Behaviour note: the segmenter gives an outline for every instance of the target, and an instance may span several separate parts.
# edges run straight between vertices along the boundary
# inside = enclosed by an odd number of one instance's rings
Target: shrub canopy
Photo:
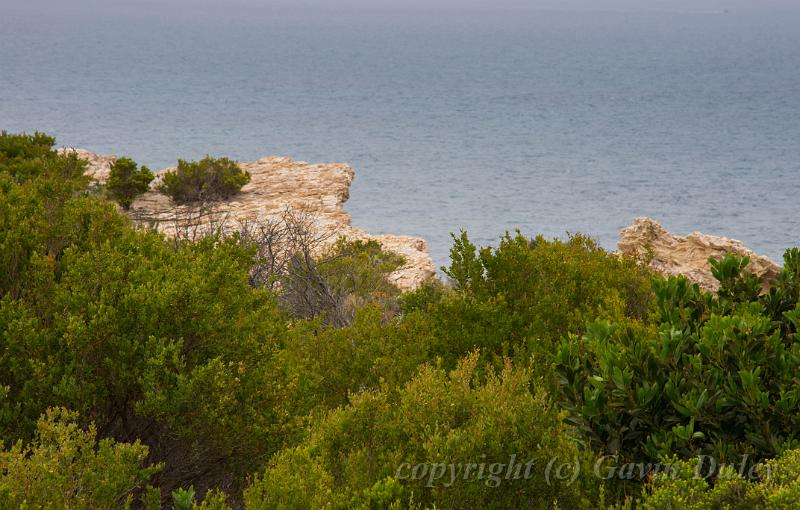
[[[106,187],[111,197],[115,200],[125,209],[129,209],[134,200],[149,189],[149,184],[154,178],[153,173],[145,166],[139,167],[131,158],[121,157],[114,162],[111,167],[109,180]]]
[[[92,424],[85,431],[76,422],[77,415],[64,409],[52,408],[38,421],[35,437],[28,446],[19,441],[8,449],[0,452],[0,508],[130,508],[135,499],[134,493],[143,488],[143,507],[154,510],[158,508],[159,497],[156,491],[145,484],[162,466],[147,466],[148,448],[137,441],[133,444],[117,443],[109,439],[98,439],[96,428]]]
[[[135,226],[118,208],[89,189],[83,160],[54,151],[51,136],[1,133],[0,138],[0,438],[0,508],[125,508],[127,504],[183,509],[272,508],[608,508],[607,504],[657,508],[741,507],[735,497],[754,507],[787,508],[797,495],[796,462],[800,425],[797,373],[800,369],[800,251],[787,250],[782,273],[765,294],[747,270],[747,260],[729,256],[710,264],[721,290],[710,294],[680,278],[656,278],[638,262],[608,253],[582,234],[559,241],[505,234],[497,247],[476,248],[465,233],[454,239],[447,284],[433,282],[402,296],[389,278],[404,261],[375,242],[339,240],[326,250],[303,218],[244,225],[240,231],[170,238]],[[624,460],[691,461],[698,455],[712,455],[718,463],[765,462],[779,475],[770,479],[663,479],[644,472],[642,484],[599,479],[592,471],[594,459],[611,451]],[[164,181],[190,201],[227,197],[250,178],[229,160],[184,163]],[[147,174],[122,158],[114,171],[122,194],[141,190]],[[503,477],[495,487],[491,469],[512,462],[533,462],[525,479]],[[448,470],[484,463],[484,476],[443,482]],[[574,479],[546,475],[550,461],[582,466]],[[430,484],[430,471],[446,471]]]
[[[653,280],[658,308],[651,326],[634,321],[594,321],[583,336],[574,335],[560,346],[557,361],[565,407],[573,414],[571,420],[583,433],[595,449],[637,460],[654,460],[673,453],[685,458],[700,454],[711,455],[723,462],[735,462],[745,453],[753,460],[772,457],[788,447],[800,447],[800,390],[797,385],[797,375],[800,370],[800,305],[797,298],[800,285],[800,252],[795,248],[786,252],[783,273],[768,294],[761,296],[755,278],[746,272],[747,261],[731,254],[714,263],[715,275],[723,285],[717,295],[704,292],[683,277]]]
[[[349,405],[331,412],[318,423],[307,440],[277,456],[273,464],[245,492],[245,504],[250,509],[307,508],[425,508],[552,508],[556,500],[560,508],[587,508],[598,495],[596,481],[587,473],[573,481],[545,479],[545,469],[552,458],[591,463],[563,431],[562,418],[527,369],[514,368],[509,361],[500,373],[489,372],[483,379],[475,374],[480,357],[475,352],[461,360],[451,373],[425,365],[406,385],[396,392],[386,388],[353,396]]]
[[[236,162],[224,157],[216,159],[208,156],[199,161],[189,162],[179,159],[177,169],[165,173],[159,189],[176,203],[183,204],[210,202],[227,199],[238,193],[244,185],[250,182],[250,174],[241,170]]]
[[[704,510],[714,508],[722,508],[733,510],[767,509],[772,510],[791,510],[796,508],[800,497],[800,450],[792,450],[753,469],[742,469],[741,465],[711,463],[709,458],[698,458],[682,461],[670,459],[671,469],[653,477],[644,489],[637,506],[645,510]],[[706,476],[713,472],[715,476]]]

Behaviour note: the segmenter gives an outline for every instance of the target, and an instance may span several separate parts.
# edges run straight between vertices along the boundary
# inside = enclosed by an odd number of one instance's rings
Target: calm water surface
[[[356,225],[375,233],[405,233],[426,237],[438,265],[447,263],[450,232],[466,229],[479,244],[494,243],[507,228],[554,236],[580,231],[595,235],[605,247],[614,248],[619,230],[639,215],[651,215],[677,234],[697,230],[734,237],[777,260],[785,248],[800,243],[800,15],[756,13],[578,13],[534,12],[499,15],[293,12],[254,8],[200,9],[99,7],[88,11],[64,6],[46,11],[5,3],[0,11],[0,128],[15,131],[43,130],[57,136],[59,144],[127,155],[156,168],[209,153],[247,160],[274,153],[314,162],[345,161],[357,168],[348,208]]]

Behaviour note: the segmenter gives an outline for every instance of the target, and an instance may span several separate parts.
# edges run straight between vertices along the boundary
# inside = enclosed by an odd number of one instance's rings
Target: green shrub
[[[442,301],[448,294],[450,290],[447,286],[438,279],[434,278],[424,283],[416,289],[405,293],[399,297],[399,301],[400,309],[403,314],[409,314],[416,311],[425,312]]]
[[[385,320],[383,310],[374,304],[359,309],[351,323],[343,327],[335,327],[318,320],[297,322],[292,329],[283,353],[287,365],[298,367],[303,373],[301,378],[306,385],[303,393],[313,394],[317,405],[325,410],[348,404],[349,394],[369,389],[378,390],[382,384],[397,387],[408,381],[420,365],[428,361],[428,346],[431,341],[429,324],[425,317],[417,315],[400,319]]]
[[[742,469],[740,465],[712,466],[708,460],[699,458],[685,461],[671,460],[671,468],[655,476],[644,489],[638,507],[644,510],[704,510],[714,508],[724,508],[730,510],[749,510],[753,509],[786,510],[796,509],[800,497],[800,450],[791,450],[783,454],[780,458],[768,461],[752,469]],[[710,472],[714,474],[713,478],[707,477]]]
[[[479,358],[476,353],[466,357],[452,373],[428,366],[421,368],[417,376],[397,392],[385,387],[378,391],[366,391],[352,396],[350,405],[333,411],[312,429],[310,436],[297,447],[284,450],[274,459],[274,463],[244,492],[247,509],[299,508],[404,508],[412,503],[442,509],[469,508],[552,508],[556,500],[560,508],[586,508],[597,495],[598,481],[585,472],[573,481],[546,477],[547,466],[554,457],[562,462],[591,461],[579,451],[561,423],[563,416],[553,408],[529,370],[512,367],[509,361],[500,373],[489,372],[482,379],[475,374]],[[434,472],[433,464],[461,470],[457,476]],[[429,465],[426,474],[413,467],[423,463]],[[519,464],[519,478],[508,464]]]
[[[225,478],[231,472],[241,476],[279,448],[293,426],[295,412],[303,416],[305,408],[294,410],[302,400],[293,394],[296,377],[291,366],[284,367],[274,358],[287,324],[272,295],[248,286],[250,254],[240,249],[233,240],[223,242],[212,238],[175,248],[158,235],[141,232],[131,232],[114,243],[102,242],[85,251],[68,251],[64,256],[64,272],[53,292],[52,325],[44,330],[50,339],[46,349],[32,351],[61,360],[46,373],[55,388],[54,394],[42,386],[42,401],[57,398],[97,416],[97,421],[126,435],[161,444],[165,438],[180,439],[184,452],[153,450],[154,455],[172,455],[168,468],[184,478],[203,473]],[[153,420],[160,427],[143,428],[142,421]],[[195,483],[199,494],[207,488]]]
[[[3,166],[2,171],[8,171],[8,167],[15,163],[26,163],[40,161],[45,158],[52,157],[53,148],[56,139],[43,133],[36,132],[32,135],[21,133],[17,134],[8,132],[4,130],[0,133],[0,160]]]
[[[234,488],[301,427],[313,395],[297,395],[299,375],[293,366],[284,366],[277,352],[288,322],[271,294],[248,285],[252,253],[239,247],[235,240],[210,239],[177,245],[152,232],[138,231],[107,201],[75,195],[50,207],[35,182],[18,183],[0,179],[0,212],[10,212],[0,218],[0,249],[11,263],[0,268],[0,438],[31,440],[36,418],[50,406],[67,406],[95,422],[105,436],[128,442],[138,438],[151,447],[152,459],[168,461],[166,470],[154,479],[168,494],[175,484],[191,479],[200,493],[223,482]]]
[[[89,237],[100,235],[113,236],[112,231],[118,231],[125,220],[114,213],[109,204],[86,197],[87,179],[84,175],[86,163],[78,159],[75,154],[61,155],[52,150],[53,139],[44,135],[11,135],[4,133],[0,137],[0,261],[0,298],[7,295],[16,297],[35,294],[49,273],[58,271],[60,258],[65,248],[73,244],[84,245]]]
[[[216,159],[208,156],[197,162],[189,162],[179,159],[177,168],[164,174],[159,190],[170,197],[175,203],[182,204],[210,202],[227,199],[238,193],[244,185],[250,182],[250,173],[242,171],[236,162],[224,157]]]
[[[340,237],[335,244],[318,256],[307,253],[296,253],[288,263],[288,269],[280,278],[281,285],[280,294],[281,301],[293,317],[310,318],[320,317],[326,322],[339,327],[351,323],[357,309],[369,304],[377,304],[383,308],[387,317],[395,314],[400,291],[389,279],[391,273],[405,262],[401,256],[383,250],[377,241],[348,240]]]
[[[202,501],[198,502],[195,497],[195,492],[192,485],[188,489],[178,488],[171,493],[173,510],[232,510],[228,503],[228,499],[226,495],[218,490],[208,491]]]
[[[68,161],[70,157],[58,155],[54,149],[55,142],[54,138],[38,132],[32,135],[24,134],[13,134],[2,131],[0,135],[0,173],[7,173],[18,182],[26,182],[41,176],[47,172],[47,167],[52,165],[54,161]],[[71,167],[73,177],[77,177],[82,174],[85,164],[79,164],[76,157],[72,162],[77,163]]]
[[[98,440],[94,424],[84,431],[75,423],[77,415],[64,409],[49,409],[37,424],[36,436],[30,445],[25,445],[20,441],[0,453],[0,508],[71,508],[75,509],[114,508],[130,508],[136,492],[144,489],[147,482],[162,467],[158,466],[144,467],[149,449],[137,441],[133,444],[117,443],[109,439]]]
[[[542,374],[547,373],[547,386],[555,386],[554,377],[550,369],[558,342],[569,333],[583,333],[587,322],[599,316],[647,318],[652,306],[652,292],[650,288],[650,273],[635,262],[607,253],[588,237],[576,235],[565,241],[526,238],[518,233],[514,236],[505,234],[498,247],[477,249],[469,240],[463,232],[451,250],[451,267],[443,269],[453,282],[455,295],[437,298],[437,304],[426,309],[435,327],[432,353],[450,362],[475,348],[480,348],[483,356],[494,357],[497,365],[506,355],[526,364],[531,355],[535,356]]]
[[[800,369],[800,306],[797,302],[798,272],[796,249],[788,251],[782,276],[770,293],[760,298],[752,276],[744,273],[745,261],[731,254],[715,264],[715,275],[721,278],[722,291],[716,296],[701,291],[682,277],[654,281],[657,302],[656,323],[649,326],[636,321],[595,321],[582,337],[573,336],[561,345],[557,358],[564,405],[570,412],[572,421],[597,451],[620,454],[624,459],[655,459],[674,454],[684,459],[700,454],[712,456],[720,462],[734,462],[746,453],[754,461],[776,455],[786,447],[800,445],[800,391],[797,387],[797,374]]]
[[[145,166],[138,167],[136,163],[129,158],[123,157],[118,159],[112,164],[110,172],[110,177],[106,187],[111,197],[115,200],[127,211],[135,199],[149,189],[149,184],[154,178],[153,173]]]
[[[171,493],[174,510],[191,510],[195,502],[195,494],[193,486],[191,486],[187,489],[180,488],[175,490]]]
[[[403,265],[405,261],[403,257],[384,250],[378,241],[372,240],[365,241],[340,238],[328,252],[320,259],[320,270],[323,275],[330,283],[333,288],[344,294],[350,295],[361,303],[381,301],[396,298],[400,293],[398,289],[388,278],[391,273]]]

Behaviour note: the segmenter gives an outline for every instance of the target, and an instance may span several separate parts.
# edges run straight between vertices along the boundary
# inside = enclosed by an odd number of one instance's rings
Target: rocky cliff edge
[[[376,240],[388,251],[405,257],[405,265],[390,275],[390,279],[402,290],[413,290],[427,280],[435,276],[435,266],[428,252],[425,239],[400,235],[372,235],[352,226],[350,216],[343,208],[349,197],[349,189],[356,172],[347,164],[311,164],[282,157],[270,156],[251,162],[240,162],[241,168],[251,174],[251,181],[233,198],[215,205],[200,221],[210,223],[279,219],[288,210],[301,212],[313,221],[315,227],[330,244],[340,236],[355,240]],[[167,234],[174,233],[175,217],[185,217],[191,213],[186,207],[175,206],[170,199],[154,190],[167,168],[158,172],[150,190],[135,201],[130,212],[132,218],[154,224]],[[101,185],[108,180],[110,167],[117,158],[112,155],[99,155],[82,149],[61,149],[75,152],[89,163],[86,174]]]
[[[781,267],[766,256],[759,255],[749,249],[739,240],[693,232],[685,236],[673,235],[652,219],[645,217],[637,217],[632,225],[622,230],[618,244],[619,251],[622,255],[640,258],[646,258],[649,254],[652,258],[650,265],[655,271],[666,276],[677,275],[685,275],[689,280],[712,292],[718,290],[718,282],[713,278],[708,261],[710,257],[719,258],[728,253],[733,253],[750,258],[748,269],[762,280],[762,285],[765,289],[768,282],[779,274]]]

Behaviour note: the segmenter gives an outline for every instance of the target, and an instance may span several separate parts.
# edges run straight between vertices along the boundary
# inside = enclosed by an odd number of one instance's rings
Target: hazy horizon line
[[[745,0],[708,0],[704,2],[663,1],[657,0],[646,5],[639,1],[615,0],[585,3],[581,0],[563,1],[539,0],[531,3],[518,0],[501,0],[488,7],[478,0],[463,0],[456,2],[449,0],[409,0],[399,3],[392,0],[374,0],[365,3],[361,0],[337,0],[334,5],[324,0],[228,0],[222,5],[214,0],[74,0],[68,4],[52,0],[29,0],[10,5],[11,9],[25,11],[43,9],[74,12],[89,8],[93,10],[139,9],[158,10],[170,10],[175,8],[201,10],[242,9],[274,10],[280,12],[359,13],[391,13],[414,14],[440,13],[451,14],[503,14],[549,12],[560,13],[600,13],[623,14],[651,13],[707,15],[733,14],[738,12],[791,13],[800,13],[800,5],[783,0],[776,0],[755,4]]]

